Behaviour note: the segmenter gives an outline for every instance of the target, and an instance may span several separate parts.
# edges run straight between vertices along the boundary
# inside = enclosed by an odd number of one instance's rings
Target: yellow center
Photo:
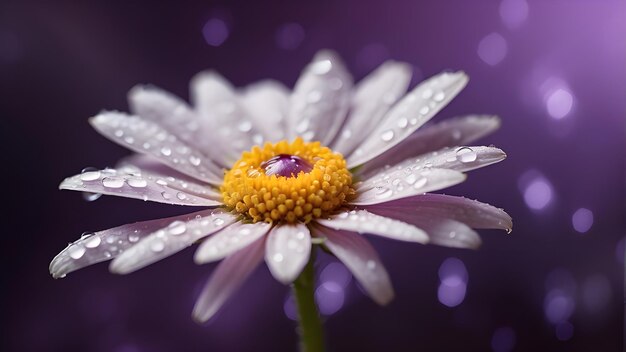
[[[299,221],[307,223],[313,219],[328,215],[340,207],[355,194],[352,185],[352,176],[346,167],[346,163],[342,156],[317,142],[304,142],[300,137],[290,143],[284,140],[275,144],[267,143],[262,147],[256,146],[249,151],[243,152],[242,156],[224,176],[224,181],[220,189],[226,207],[247,217],[253,222],[264,221],[269,223],[282,221],[292,223]],[[309,172],[300,171],[297,175],[283,176],[267,172],[265,166],[269,160],[282,155],[295,156],[311,165]]]

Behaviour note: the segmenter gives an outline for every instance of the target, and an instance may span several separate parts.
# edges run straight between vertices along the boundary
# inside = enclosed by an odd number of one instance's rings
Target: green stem
[[[300,342],[300,352],[319,352],[324,351],[323,331],[322,325],[316,304],[314,298],[315,278],[314,267],[316,245],[312,249],[309,261],[299,276],[292,285],[292,290],[298,310],[298,315]]]

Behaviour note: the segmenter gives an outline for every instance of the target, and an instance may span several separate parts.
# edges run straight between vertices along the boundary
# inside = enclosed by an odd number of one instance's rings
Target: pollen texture
[[[313,219],[328,215],[340,207],[354,195],[351,173],[347,170],[344,158],[318,142],[306,142],[298,138],[290,143],[284,140],[274,144],[266,143],[263,147],[255,146],[249,151],[243,153],[241,159],[234,164],[233,168],[225,173],[223,184],[220,188],[224,203],[228,208],[245,216],[254,222],[285,222],[289,223],[302,222],[307,223]],[[286,156],[294,156],[311,166],[288,176],[269,172],[267,168],[268,161]],[[289,161],[288,157],[284,160]]]

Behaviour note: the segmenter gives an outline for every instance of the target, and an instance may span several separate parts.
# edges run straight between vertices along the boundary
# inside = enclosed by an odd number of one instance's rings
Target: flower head
[[[463,72],[443,73],[426,80],[407,93],[411,73],[409,64],[388,61],[356,85],[336,54],[324,50],[307,66],[291,93],[279,82],[265,81],[237,90],[215,72],[199,73],[191,83],[193,108],[176,97],[151,86],[136,86],[129,94],[131,113],[103,112],[89,120],[96,131],[135,152],[113,169],[88,171],[64,180],[59,188],[204,208],[192,214],[129,224],[83,236],[56,256],[49,267],[54,278],[92,264],[111,259],[110,271],[122,274],[130,273],[177,252],[201,240],[194,259],[199,264],[222,260],[197,300],[193,315],[199,322],[208,320],[263,259],[274,277],[285,284],[293,282],[310,258],[313,242],[320,243],[346,265],[376,303],[387,304],[394,296],[388,275],[377,253],[362,234],[371,234],[403,241],[472,248],[480,246],[480,238],[472,228],[493,228],[511,231],[511,218],[501,209],[465,198],[431,193],[464,181],[465,172],[503,160],[506,154],[495,147],[462,146],[498,128],[498,117],[473,115],[455,118],[418,130],[460,92],[469,79]]]

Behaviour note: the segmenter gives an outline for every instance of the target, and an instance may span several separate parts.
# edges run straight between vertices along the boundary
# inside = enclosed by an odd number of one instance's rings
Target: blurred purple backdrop
[[[504,208],[515,218],[514,232],[482,231],[484,246],[475,252],[373,239],[392,277],[398,296],[390,306],[381,309],[363,294],[341,266],[324,267],[331,259],[324,258],[318,269],[321,280],[317,294],[325,314],[329,351],[538,351],[616,351],[622,344],[623,293],[625,104],[626,82],[626,3],[622,1],[551,0],[435,1],[343,1],[208,1],[183,4],[140,1],[87,3],[4,1],[0,4],[0,104],[4,197],[3,233],[2,346],[2,351],[295,351],[297,342],[287,288],[273,280],[264,266],[206,327],[197,325],[189,318],[195,298],[214,266],[194,266],[191,249],[126,277],[110,275],[104,263],[53,281],[47,267],[54,255],[86,230],[97,230],[135,221],[182,213],[188,209],[109,197],[87,204],[78,193],[56,191],[59,181],[87,166],[106,167],[128,153],[89,128],[86,119],[102,109],[127,110],[125,94],[136,83],[152,83],[187,99],[188,80],[198,71],[213,67],[239,86],[271,76],[291,86],[317,49],[332,48],[339,52],[358,79],[389,57],[415,65],[415,82],[446,69],[464,69],[471,77],[469,86],[437,119],[464,113],[495,113],[503,118],[503,129],[483,141],[508,151],[506,162],[472,173],[467,182],[445,193],[470,196]]]

